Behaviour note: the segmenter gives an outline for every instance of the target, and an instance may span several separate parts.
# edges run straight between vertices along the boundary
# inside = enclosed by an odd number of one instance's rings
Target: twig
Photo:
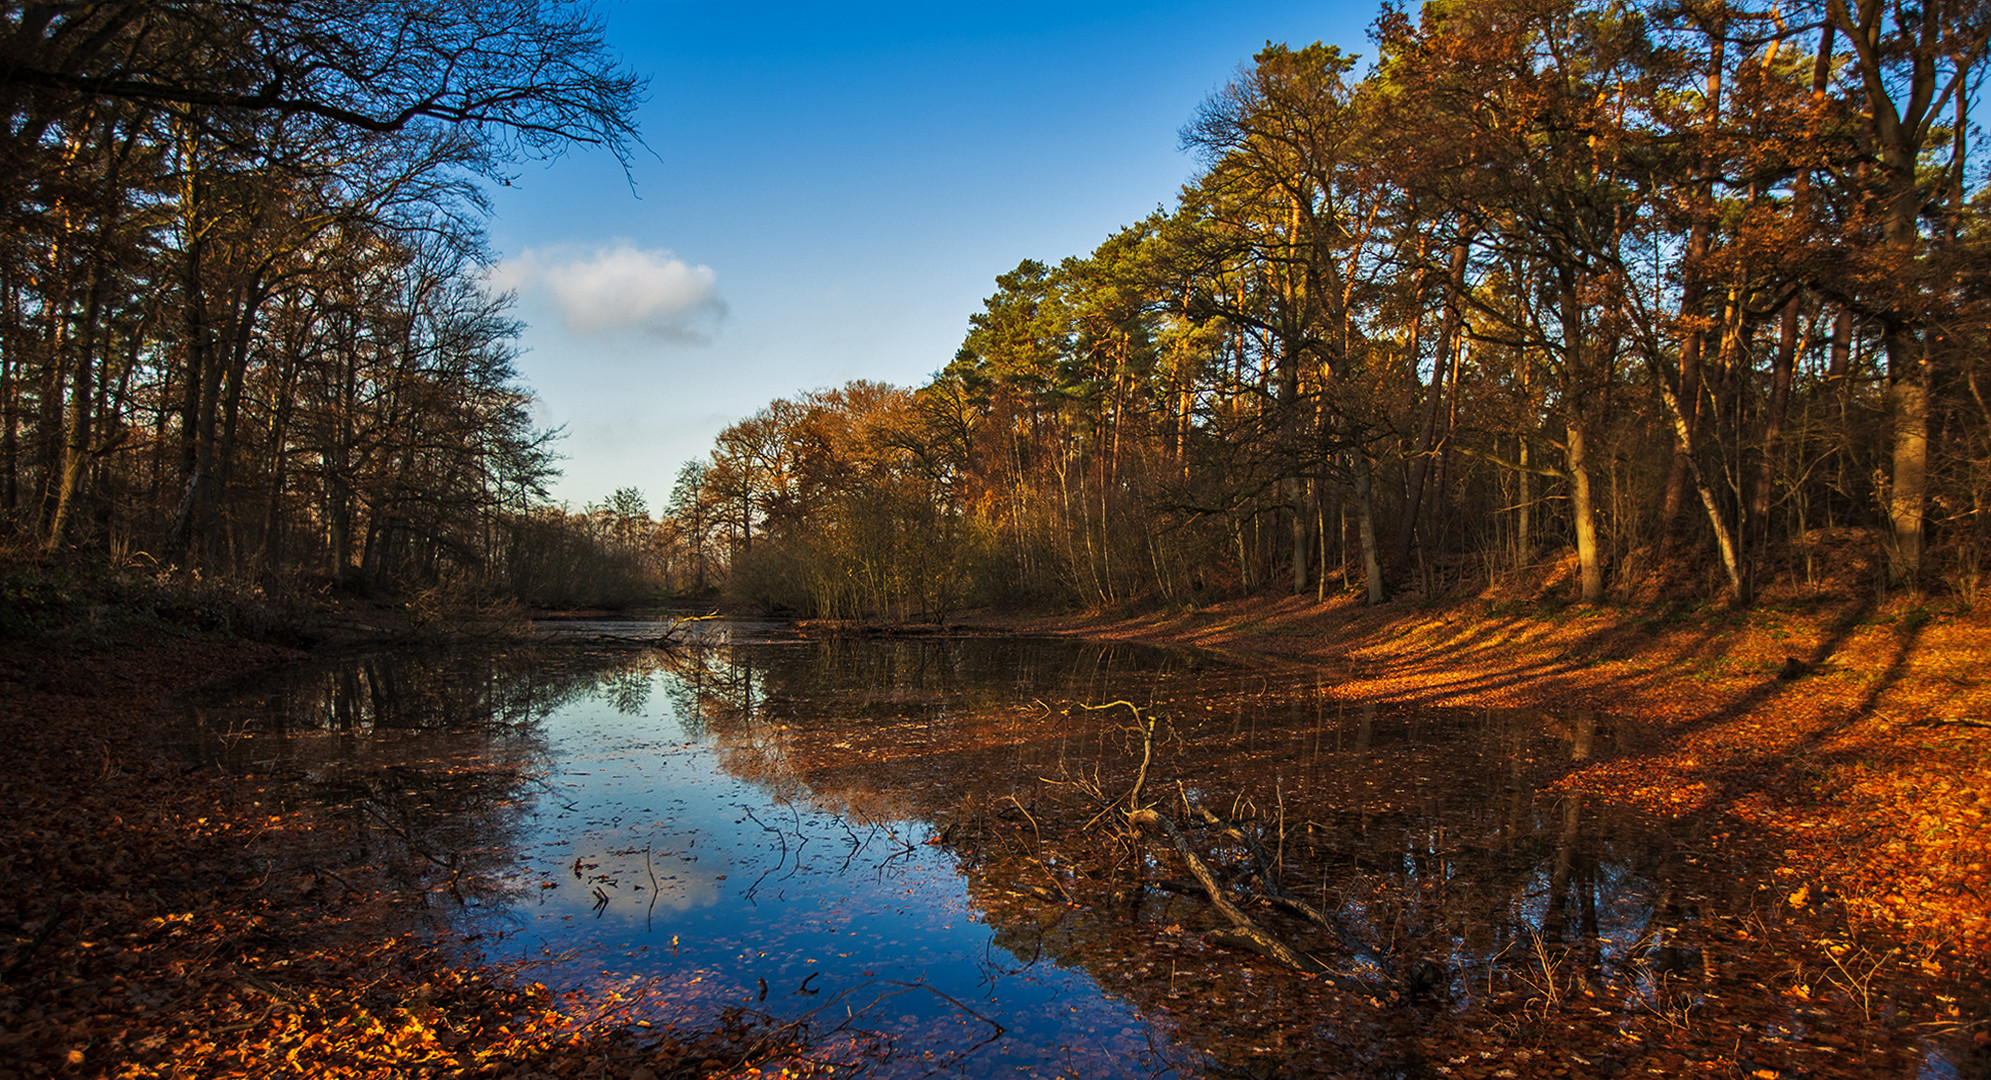
[[[658,900],[660,889],[654,870],[651,845],[646,844],[645,851],[646,866],[651,886],[651,893],[646,911],[646,933],[651,930],[653,921],[654,908]]]

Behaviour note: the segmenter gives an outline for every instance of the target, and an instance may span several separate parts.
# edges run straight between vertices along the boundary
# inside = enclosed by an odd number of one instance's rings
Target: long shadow
[[[1479,695],[1548,684],[1560,677],[1581,676],[1585,695],[1615,695],[1617,711],[1635,713],[1640,695],[1664,691],[1671,670],[1698,657],[1717,656],[1729,651],[1718,643],[1727,628],[1712,624],[1666,647],[1672,658],[1655,668],[1618,678],[1602,677],[1587,668],[1587,658],[1613,658],[1655,646],[1641,626],[1612,623],[1575,637],[1559,658],[1536,659],[1495,672],[1479,670],[1449,676],[1433,673],[1448,662],[1478,668],[1496,662],[1501,649],[1539,647],[1527,632],[1529,624],[1514,620],[1489,625],[1483,620],[1467,625],[1436,643],[1374,663],[1352,662],[1346,666],[1356,679],[1386,687],[1394,675],[1413,672],[1418,676],[1399,689],[1382,689],[1364,698],[1379,704],[1441,706]],[[1705,809],[1728,807],[1757,792],[1788,787],[1795,773],[1814,764],[1823,748],[1865,717],[1907,677],[1923,636],[1921,625],[1902,627],[1891,657],[1857,702],[1823,708],[1795,739],[1770,738],[1759,751],[1740,747],[1729,763],[1702,765],[1694,778],[1706,785]],[[1779,701],[1799,699],[1810,691],[1809,680],[1875,615],[1880,598],[1870,594],[1842,612],[1804,655],[1788,658],[1783,672],[1728,697],[1719,707],[1665,725],[1665,742],[1672,745],[1745,718],[1776,709]]]
[[[1603,684],[1593,689],[1609,692],[1615,686],[1630,690],[1651,689],[1667,678],[1664,670],[1616,679],[1598,680],[1588,666],[1654,648],[1645,628],[1612,623],[1581,634],[1562,649],[1562,656],[1506,665],[1501,672],[1462,673],[1449,677],[1434,673],[1449,664],[1469,664],[1476,667],[1497,663],[1502,650],[1535,648],[1534,639],[1552,632],[1545,629],[1530,635],[1531,623],[1513,619],[1493,623],[1477,620],[1434,645],[1377,662],[1350,661],[1346,666],[1356,678],[1379,680],[1395,673],[1417,672],[1417,680],[1403,689],[1376,694],[1371,700],[1393,704],[1447,705],[1474,694],[1512,689],[1560,676],[1580,674]],[[1712,624],[1672,649],[1673,665],[1713,651],[1710,647],[1724,630]],[[1820,645],[1819,654],[1828,656],[1843,640],[1843,629],[1839,636]],[[1849,617],[1857,624],[1864,610]]]
[[[1723,802],[1731,802],[1755,791],[1777,786],[1814,757],[1822,747],[1871,714],[1879,702],[1905,677],[1923,632],[1921,624],[1907,626],[1901,633],[1895,652],[1888,665],[1872,683],[1860,702],[1829,722],[1818,725],[1796,743],[1781,748],[1774,756],[1774,768],[1763,768],[1764,759],[1758,758],[1753,769],[1740,766],[1724,772],[1721,785],[1713,785]],[[1785,693],[1799,692],[1802,677],[1783,683]],[[1829,649],[1807,661],[1807,666],[1814,667],[1831,654]],[[1762,698],[1764,702],[1782,695],[1773,693]]]
[[[1768,680],[1737,695],[1721,707],[1673,727],[1673,733],[1685,735],[1744,716],[1779,698],[1802,689],[1803,678]],[[1866,623],[1877,607],[1877,598],[1868,597],[1834,621],[1826,635],[1802,658],[1793,658],[1796,668],[1806,672],[1815,671],[1844,645],[1854,631]],[[1612,656],[1611,646],[1622,644],[1625,638],[1642,634],[1641,630],[1620,625],[1603,626],[1579,639],[1564,655]],[[1904,677],[1913,649],[1912,637],[1897,654],[1860,708],[1868,708]],[[1673,664],[1710,651],[1710,645],[1722,635],[1723,628],[1711,625],[1673,650]],[[1582,660],[1541,661],[1510,669],[1509,676],[1538,677],[1545,674],[1573,673],[1584,669]],[[1602,680],[1606,689],[1614,685],[1642,687],[1667,678],[1664,668],[1648,674],[1613,680]],[[1480,677],[1463,684],[1446,684],[1450,687],[1480,688],[1510,686],[1527,680],[1520,677],[1498,678]],[[1471,646],[1476,651],[1498,650],[1497,642]],[[1413,666],[1413,660],[1400,666]]]
[[[1767,753],[1751,755],[1727,768],[1710,771],[1704,779],[1713,794],[1708,805],[1721,806],[1768,786],[1768,782],[1788,774],[1790,759],[1833,738],[1858,721],[1905,676],[1922,631],[1919,625],[1908,628],[1888,665],[1857,705],[1845,709],[1837,719],[1818,725],[1796,744],[1773,744]],[[1676,740],[1686,739],[1765,709],[1780,699],[1805,693],[1806,682],[1877,610],[1878,597],[1868,596],[1832,624],[1829,631],[1805,657],[1787,660],[1786,670],[1796,677],[1777,676],[1743,692],[1718,709],[1674,726],[1669,733]],[[1766,760],[1785,759],[1781,768],[1765,771]]]

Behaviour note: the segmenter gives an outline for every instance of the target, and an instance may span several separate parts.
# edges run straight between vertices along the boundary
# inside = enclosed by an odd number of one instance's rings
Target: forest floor
[[[738,1074],[770,1048],[768,1033],[740,1023],[701,1033],[622,1032],[590,1024],[538,986],[512,984],[406,933],[405,898],[358,868],[319,857],[351,843],[336,819],[271,801],[257,781],[178,761],[161,740],[184,693],[302,653],[167,624],[0,637],[0,918],[0,1077],[190,1077],[475,1075],[652,1077]],[[1774,866],[1789,906],[1826,909],[1928,947],[1924,959],[1981,986],[1991,940],[1991,906],[1984,880],[1991,781],[1991,619],[1911,602],[1653,611],[1477,601],[1432,608],[1257,600],[1135,616],[970,620],[970,626],[1213,648],[1328,669],[1351,701],[1600,711],[1652,734],[1633,755],[1598,760],[1561,783],[1672,815],[1720,816],[1735,827],[1707,830],[1729,853]]]
[[[1736,610],[1707,606],[1666,611],[1476,600],[1426,607],[1403,603],[1369,608],[1351,599],[1258,599],[1135,615],[1082,615],[1051,619],[972,618],[969,628],[1043,632],[1217,650],[1315,666],[1332,674],[1327,691],[1346,700],[1390,705],[1527,708],[1565,716],[1591,710],[1638,734],[1634,752],[1605,757],[1561,779],[1562,786],[1667,815],[1730,819],[1730,847],[1746,846],[1778,868],[1792,905],[1836,903],[1855,924],[1874,925],[1986,971],[1991,958],[1991,821],[1991,618],[1903,598],[1886,603],[1814,601]]]

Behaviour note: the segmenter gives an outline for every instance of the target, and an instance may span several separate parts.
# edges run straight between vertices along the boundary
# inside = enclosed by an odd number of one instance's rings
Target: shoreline
[[[1639,750],[1593,761],[1560,779],[1558,788],[1632,805],[1670,818],[1709,818],[1708,832],[1773,864],[1786,901],[1800,907],[1827,893],[1852,924],[1873,924],[1991,975],[1991,843],[1991,620],[1974,613],[1935,610],[1913,601],[1677,611],[1464,602],[1422,608],[1299,599],[1233,601],[1171,612],[1017,617],[983,614],[959,620],[967,632],[1019,632],[1214,650],[1257,662],[1302,663],[1338,677],[1325,688],[1332,698],[1402,707],[1471,707],[1601,713],[1643,735]]]

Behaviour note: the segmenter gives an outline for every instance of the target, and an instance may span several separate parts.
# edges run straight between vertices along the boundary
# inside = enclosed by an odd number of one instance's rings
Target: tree
[[[725,508],[762,593],[845,613],[919,609],[949,595],[1092,604],[1300,589],[1339,575],[1378,602],[1390,587],[1432,589],[1537,566],[1543,541],[1573,553],[1575,598],[1706,588],[1743,605],[1816,548],[1818,517],[1886,537],[1898,581],[1926,579],[1930,550],[1950,559],[1959,593],[1979,587],[1990,423],[1977,352],[1985,346],[1984,187],[1966,161],[1987,16],[1980,5],[1646,3],[1635,0],[1441,0],[1378,20],[1379,63],[1365,75],[1335,49],[1269,45],[1198,111],[1183,135],[1204,166],[1174,206],[1108,236],[1088,258],[1024,262],[1000,277],[947,369],[912,394],[853,386],[780,401],[722,438],[705,505]],[[920,561],[898,546],[906,538],[1001,558]]]
[[[575,141],[596,143],[623,156],[637,138],[630,114],[643,89],[642,80],[618,69],[606,51],[599,22],[588,4],[567,0],[515,3],[313,0],[292,3],[107,2],[8,4],[0,28],[0,106],[18,143],[32,146],[47,126],[84,101],[128,101],[190,117],[249,113],[316,117],[368,133],[397,133],[424,127],[476,131],[494,150],[493,164],[511,152],[552,153]]]
[[[693,459],[684,463],[678,471],[665,512],[668,519],[674,525],[677,545],[685,549],[691,567],[690,589],[695,592],[703,593],[708,586],[708,545],[711,526],[706,488],[708,466]]]
[[[1951,345],[1941,331],[1954,302],[1948,251],[1961,232],[1969,105],[1973,75],[1991,37],[1991,10],[1981,3],[1938,0],[1913,5],[1829,0],[1824,14],[1849,43],[1847,99],[1865,130],[1861,167],[1855,175],[1854,219],[1840,251],[1853,274],[1840,286],[1880,324],[1888,361],[1887,402],[1893,429],[1887,511],[1895,579],[1913,585],[1921,574],[1926,541],[1925,514],[1929,490],[1931,422],[1939,370]]]
[[[1521,271],[1520,308],[1482,304],[1480,313],[1502,323],[1497,339],[1540,358],[1558,383],[1550,403],[1562,428],[1560,477],[1568,482],[1583,601],[1596,602],[1605,590],[1592,450],[1599,402],[1615,375],[1617,327],[1603,302],[1641,208],[1634,199],[1642,154],[1635,107],[1651,87],[1650,47],[1639,15],[1614,5],[1548,0],[1499,0],[1427,9],[1423,25],[1397,21],[1385,41],[1392,77],[1427,108],[1433,130],[1419,142],[1433,158],[1423,169],[1452,175],[1456,182],[1436,189],[1494,252],[1511,258]]]
[[[530,513],[552,468],[551,435],[530,428],[529,394],[515,380],[508,299],[484,293],[479,177],[501,177],[509,163],[588,142],[625,157],[637,141],[631,118],[643,85],[608,56],[592,9],[584,3],[309,3],[16,4],[0,9],[0,484],[0,514],[11,537],[44,547],[136,550],[204,572],[280,574],[304,562],[348,583],[386,584],[502,574],[501,518]]]
[[[1375,220],[1375,194],[1358,172],[1367,136],[1360,106],[1344,80],[1355,59],[1318,42],[1299,50],[1270,45],[1254,57],[1254,66],[1205,103],[1182,137],[1209,165],[1193,191],[1190,204],[1202,212],[1206,277],[1220,277],[1223,267],[1241,262],[1262,275],[1256,288],[1206,290],[1190,300],[1194,316],[1216,316],[1266,337],[1274,377],[1264,436],[1288,459],[1279,470],[1290,504],[1292,591],[1304,593],[1309,583],[1311,513],[1304,483],[1345,453],[1350,465],[1371,603],[1383,599],[1371,490],[1370,438],[1351,409],[1338,407],[1329,388],[1347,380],[1362,350],[1355,340],[1354,298],[1364,260],[1363,244]]]

